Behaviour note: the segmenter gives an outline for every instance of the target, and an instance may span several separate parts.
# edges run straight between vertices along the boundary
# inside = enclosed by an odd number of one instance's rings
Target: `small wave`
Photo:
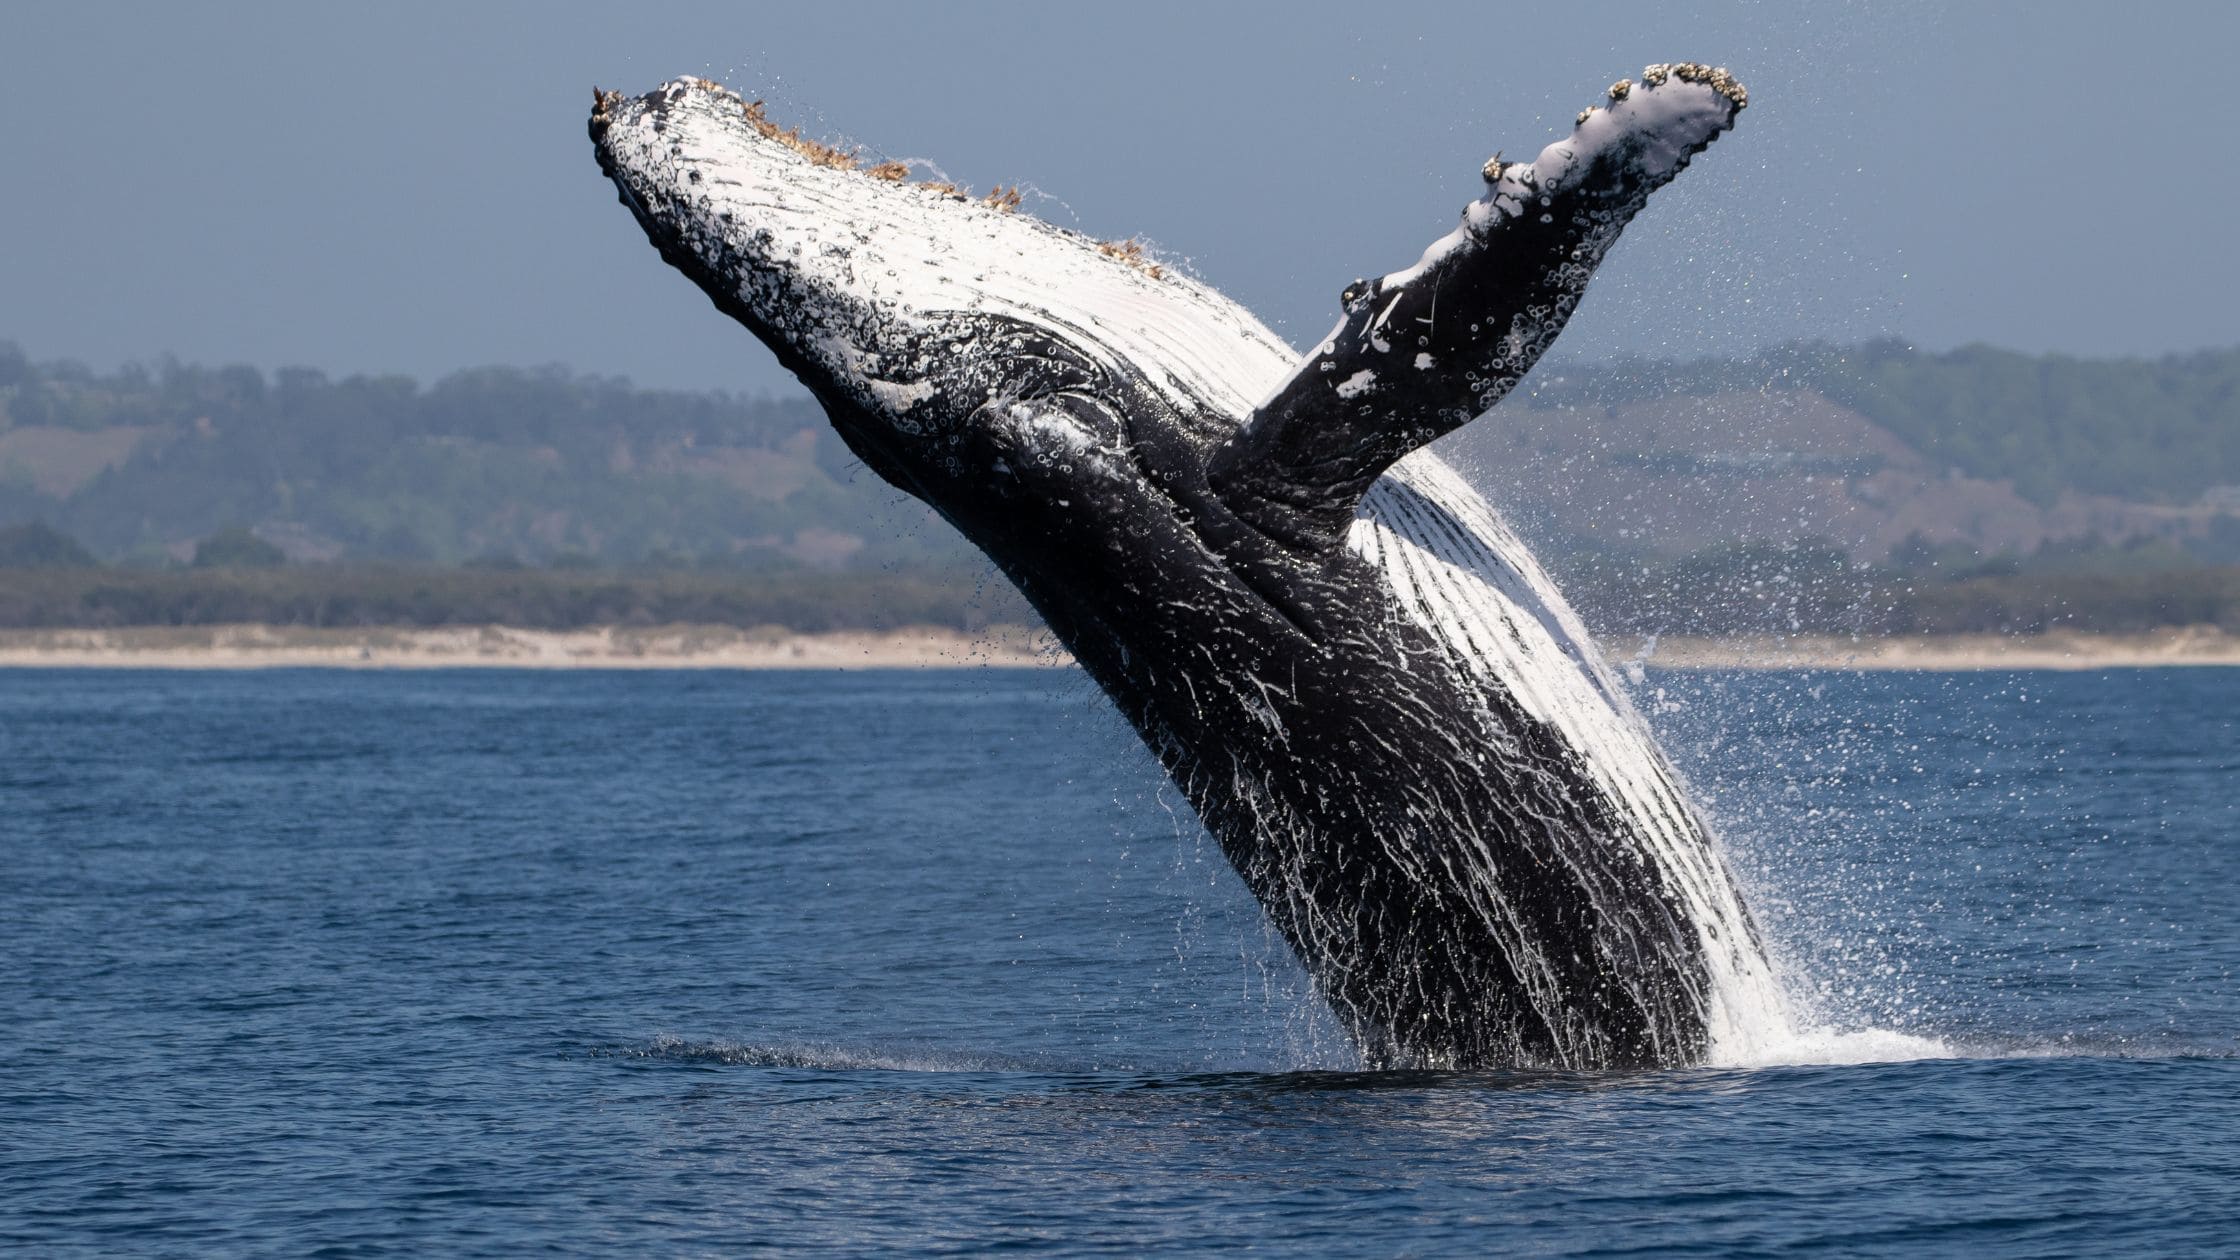
[[[664,1034],[643,1045],[612,1047],[593,1050],[593,1057],[690,1065],[844,1072],[959,1073],[1012,1072],[1064,1073],[1109,1071],[1113,1068],[1036,1060],[1027,1057],[927,1049],[862,1048],[812,1043],[753,1044],[718,1040],[692,1040]]]
[[[1780,1036],[1754,1042],[1738,1052],[1715,1054],[1709,1066],[1742,1068],[1788,1066],[1830,1066],[1876,1064],[1970,1057],[1947,1041],[1934,1037],[1884,1029],[1846,1030],[1820,1027],[1789,1031]]]
[[[2048,1039],[1967,1035],[1937,1036],[1886,1029],[1845,1029],[1818,1026],[1758,1041],[1739,1051],[1715,1054],[1706,1066],[1721,1068],[1870,1065],[1949,1059],[1988,1060],[2047,1059],[2240,1059],[2240,1045],[2149,1036],[2065,1035]]]
[[[697,1040],[663,1034],[644,1044],[592,1048],[589,1057],[686,1066],[775,1069],[839,1073],[1022,1074],[1063,1079],[1073,1086],[1106,1089],[1193,1089],[1309,1092],[1438,1088],[1591,1088],[1658,1077],[1655,1071],[1600,1072],[1551,1069],[1435,1070],[1428,1069],[1342,1070],[1299,1068],[1196,1070],[1179,1064],[1091,1063],[1069,1058],[923,1048],[856,1047],[810,1042],[753,1043],[724,1040]],[[2065,1038],[2033,1041],[1945,1037],[1878,1028],[1846,1029],[1822,1026],[1757,1040],[1744,1050],[1716,1052],[1702,1067],[1717,1070],[1885,1065],[1946,1060],[2092,1059],[2240,1059],[2240,1045],[2147,1044],[2134,1040]]]
[[[2229,1060],[2240,1058],[2240,1043],[2228,1038],[2204,1039],[2197,1034],[2153,1031],[2134,1033],[2092,1032],[2026,1039],[1989,1037],[1959,1043],[1965,1057],[2009,1059],[2075,1059],[2180,1060]]]

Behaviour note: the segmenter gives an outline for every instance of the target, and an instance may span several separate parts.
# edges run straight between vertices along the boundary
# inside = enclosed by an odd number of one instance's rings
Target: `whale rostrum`
[[[820,400],[845,444],[878,476],[934,507],[995,561],[1126,716],[1179,787],[1373,1065],[1594,1067],[1685,1064],[1736,1053],[1781,1018],[1781,999],[1743,900],[1698,811],[1557,589],[1503,520],[1424,445],[1495,406],[1567,322],[1602,257],[1649,196],[1731,125],[1748,98],[1725,70],[1684,62],[1622,81],[1532,162],[1487,161],[1485,193],[1411,267],[1345,287],[1338,326],[1303,358],[1236,303],[1129,242],[1100,242],[1021,213],[1016,189],[980,197],[779,129],[759,105],[703,79],[680,79],[638,98],[598,92],[590,128],[600,164],[660,253],[770,347]]]

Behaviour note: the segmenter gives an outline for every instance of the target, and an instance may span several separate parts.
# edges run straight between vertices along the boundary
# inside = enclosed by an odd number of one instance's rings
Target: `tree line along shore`
[[[168,568],[101,565],[44,526],[0,529],[0,629],[162,626],[429,627],[495,625],[544,630],[687,624],[785,629],[809,633],[929,626],[970,632],[992,625],[1033,625],[1034,613],[993,567],[964,565],[892,570],[601,569],[585,567],[457,566],[351,563],[296,564],[227,534],[199,553],[204,563]],[[1601,635],[2028,635],[2063,630],[2124,634],[2175,626],[2208,626],[2240,634],[2240,567],[2153,568],[2135,572],[1864,569],[1823,548],[1762,546],[1650,565],[1610,562],[1575,564],[1558,578],[1590,627]]]
[[[434,382],[158,362],[100,373],[69,362],[38,362],[0,341],[0,628],[267,625],[304,627],[505,625],[550,630],[691,623],[818,632],[1030,623],[1031,611],[948,526],[855,463],[807,399],[652,390],[557,370],[476,369]],[[1854,348],[1799,344],[1734,359],[1545,366],[1493,416],[1460,431],[1444,448],[1519,525],[1592,627],[1604,635],[1930,635],[2140,631],[2183,624],[2240,630],[2240,349],[2131,360],[2085,360],[1970,347],[1935,355],[1884,341]]]

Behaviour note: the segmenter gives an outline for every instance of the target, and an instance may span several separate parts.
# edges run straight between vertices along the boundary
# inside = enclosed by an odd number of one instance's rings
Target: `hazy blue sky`
[[[172,352],[187,360],[437,375],[465,365],[558,363],[660,385],[788,388],[771,359],[657,258],[597,173],[583,129],[593,83],[638,92],[676,74],[705,74],[770,99],[773,115],[886,156],[930,158],[959,183],[1028,183],[1035,213],[1109,237],[1139,234],[1251,306],[1297,344],[1323,333],[1346,281],[1407,265],[1479,190],[1478,165],[1496,147],[1529,158],[1610,82],[1656,60],[1726,63],[1753,91],[1743,120],[1629,231],[1559,349],[1693,355],[1800,337],[1906,335],[1935,348],[1977,339],[2028,350],[2137,354],[2240,343],[2233,69],[2240,5],[2022,5],[1626,4],[886,4],[36,5],[16,2],[1,36],[0,339],[103,366]]]

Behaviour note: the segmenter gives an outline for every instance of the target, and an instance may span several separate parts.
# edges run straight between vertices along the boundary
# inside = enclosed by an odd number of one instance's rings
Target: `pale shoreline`
[[[774,627],[748,629],[710,625],[608,627],[560,631],[481,626],[427,628],[270,626],[248,624],[199,627],[139,627],[103,629],[0,630],[0,667],[207,669],[303,668],[396,669],[458,668],[607,669],[896,669],[1070,665],[1046,634],[1012,625],[971,633],[935,627],[910,627],[888,632],[798,633]]]
[[[1044,631],[999,625],[975,633],[924,626],[884,632],[799,633],[777,628],[682,625],[549,631],[490,626],[431,628],[224,626],[94,629],[0,630],[0,668],[256,669],[300,668],[904,669],[1066,667],[1073,663]],[[1622,668],[1848,670],[2074,670],[2135,667],[2240,665],[2240,638],[2209,626],[2117,635],[2062,631],[2034,636],[1969,635],[1851,639],[1842,637],[1613,639],[1602,645],[1612,663]]]

